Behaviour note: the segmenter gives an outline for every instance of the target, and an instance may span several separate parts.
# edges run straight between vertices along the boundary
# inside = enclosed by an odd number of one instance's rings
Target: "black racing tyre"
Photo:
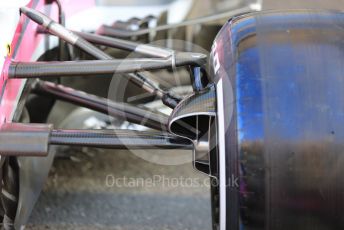
[[[2,156],[2,160],[1,171],[2,176],[1,201],[1,206],[3,211],[2,220],[2,225],[4,230],[14,229],[14,222],[16,214],[18,204],[19,190],[19,170],[17,160],[15,157],[6,157]]]
[[[216,85],[217,105],[219,185],[212,186],[214,229],[226,230],[253,229],[289,230],[344,229],[344,124],[344,14],[337,12],[298,10],[300,11],[279,11],[254,13],[241,16],[231,20],[222,28],[215,40],[212,52],[212,61],[213,80]]]

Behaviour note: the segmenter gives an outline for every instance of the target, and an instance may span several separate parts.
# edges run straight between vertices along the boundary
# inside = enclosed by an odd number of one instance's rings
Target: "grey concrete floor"
[[[54,166],[44,189],[30,219],[29,229],[166,229],[210,229],[210,207],[208,179],[192,170],[189,164],[177,166],[161,166],[147,162],[127,151],[118,151],[87,149],[82,150],[76,149],[66,149],[68,154],[73,153],[73,160],[60,158],[54,162]],[[184,187],[180,185],[169,183],[167,178],[179,178],[191,178],[200,182],[200,186],[189,185]],[[135,178],[139,184],[130,185],[123,182],[115,184],[107,178],[117,178]],[[155,181],[153,185],[144,186],[142,179]]]
[[[73,151],[73,160],[60,158],[54,161],[54,165],[44,189],[29,221],[28,229],[119,229],[123,230],[140,229],[169,229],[174,230],[190,229],[201,230],[211,229],[209,190],[206,177],[194,171],[190,164],[175,166],[164,166],[150,163],[126,151],[104,151],[85,149],[81,151],[77,149],[63,151]],[[117,178],[153,178],[158,175],[167,178],[191,178],[202,182],[201,186],[184,187],[180,186],[167,186],[159,182],[153,186],[136,186],[132,187],[108,186],[105,181],[108,175]],[[286,1],[278,0],[264,0],[263,9],[311,8],[330,9],[344,9],[344,0],[290,0]]]

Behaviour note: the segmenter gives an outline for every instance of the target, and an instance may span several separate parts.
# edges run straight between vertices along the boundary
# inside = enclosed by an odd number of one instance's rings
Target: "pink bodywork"
[[[12,52],[6,59],[1,75],[0,80],[0,125],[6,122],[11,122],[12,118],[17,106],[18,100],[20,97],[26,81],[25,79],[8,79],[8,67],[11,61],[11,60],[22,61],[34,61],[32,58],[33,54],[41,42],[44,42],[43,37],[47,35],[36,33],[38,25],[29,19],[25,15],[21,15],[11,45]],[[66,21],[72,15],[78,12],[95,5],[95,0],[60,0],[65,13]],[[44,13],[44,8],[45,0],[33,0],[26,6],[32,7]],[[54,2],[51,11],[50,17],[57,21],[58,15],[57,5]],[[27,19],[29,22],[25,29],[23,25]],[[17,48],[15,56],[12,55]],[[22,35],[21,41],[20,43],[20,38]]]

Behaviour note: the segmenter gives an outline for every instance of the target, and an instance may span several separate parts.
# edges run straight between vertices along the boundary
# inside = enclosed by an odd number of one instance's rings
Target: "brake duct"
[[[216,150],[216,119],[215,121],[216,113],[216,96],[214,86],[200,91],[198,91],[181,101],[173,111],[169,119],[168,126],[170,132],[178,136],[189,139],[192,143],[194,147],[193,150],[193,164],[194,168],[202,172],[211,176],[216,176],[217,172],[216,164],[211,164],[211,162],[216,162],[217,157]]]

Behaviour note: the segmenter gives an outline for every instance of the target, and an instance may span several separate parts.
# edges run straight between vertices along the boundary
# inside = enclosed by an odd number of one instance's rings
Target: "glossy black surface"
[[[236,18],[225,25],[215,40],[216,46],[212,52],[218,56],[220,67],[213,79],[216,83],[222,79],[224,86],[225,121],[226,133],[225,141],[226,149],[226,229],[258,229],[285,230],[296,229],[309,230],[344,229],[344,38],[344,14],[336,12],[303,11],[257,13]],[[239,186],[231,186],[229,179],[239,177]],[[232,90],[234,99],[229,95]]]

